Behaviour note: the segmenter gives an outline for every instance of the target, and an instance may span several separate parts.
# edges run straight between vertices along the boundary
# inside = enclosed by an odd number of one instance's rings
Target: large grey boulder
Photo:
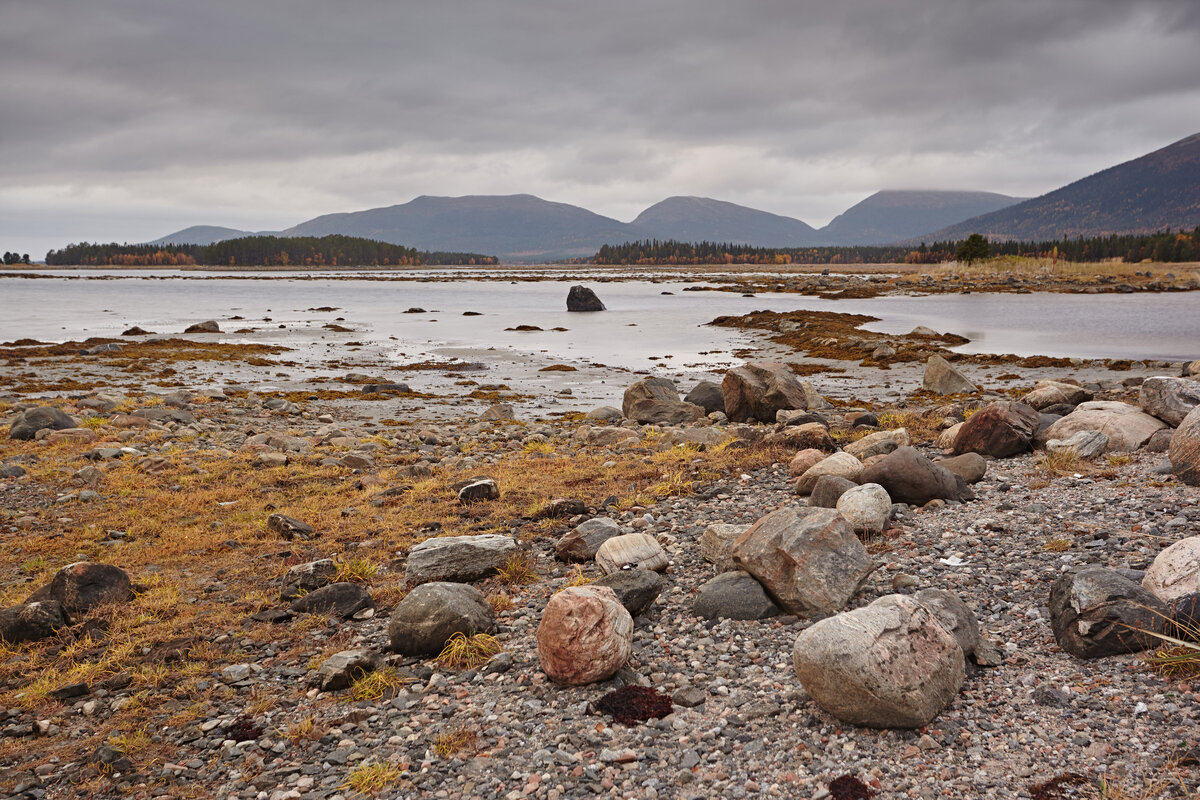
[[[659,573],[644,569],[625,569],[613,573],[596,580],[589,585],[608,588],[613,591],[619,601],[633,617],[646,611],[665,587],[665,581]]]
[[[755,361],[728,371],[721,384],[726,416],[733,422],[757,421],[771,423],[776,421],[778,410],[807,409],[807,401],[804,391],[795,375],[787,365],[779,362]]]
[[[1127,452],[1136,450],[1147,442],[1155,432],[1167,427],[1163,421],[1146,413],[1136,406],[1114,401],[1089,401],[1081,404],[1071,413],[1053,423],[1045,433],[1046,439],[1066,439],[1077,432],[1087,430],[1097,430],[1109,437],[1109,443],[1105,452]]]
[[[408,583],[412,585],[433,581],[446,581],[467,582],[481,578],[493,573],[518,551],[518,545],[511,537],[497,534],[481,534],[472,536],[460,536],[433,538],[414,546],[409,552],[405,576]]]
[[[1200,408],[1196,408],[1188,414],[1171,437],[1168,453],[1173,474],[1183,483],[1193,486],[1200,486]]]
[[[643,424],[674,425],[697,421],[704,418],[707,412],[700,406],[681,401],[674,383],[664,378],[650,377],[636,382],[626,389],[623,396],[622,409],[624,416]]]
[[[593,290],[582,285],[575,285],[570,287],[567,299],[567,312],[593,312],[607,310]]]
[[[959,643],[927,607],[909,596],[887,595],[865,607],[824,619],[799,634],[793,648],[793,663],[802,687],[823,709],[839,719],[852,724],[875,728],[917,728],[929,723],[952,702],[965,680],[965,658]]]
[[[832,613],[844,607],[876,567],[847,520],[832,509],[786,507],[766,515],[736,540],[732,548],[735,566],[755,576],[779,606],[791,613],[809,615]]]
[[[942,357],[934,353],[927,361],[922,383],[924,390],[941,395],[946,395],[977,392],[979,388],[963,374]]]
[[[1049,380],[1043,380],[1037,382],[1032,390],[1021,398],[1021,402],[1039,411],[1055,405],[1064,405],[1075,406],[1083,402],[1089,401],[1094,397],[1091,392],[1077,385],[1059,381]]]
[[[750,620],[762,619],[778,615],[779,609],[767,594],[762,585],[751,575],[744,571],[736,570],[720,574],[701,586],[693,606],[693,612],[696,616],[711,620],[721,619]]]
[[[596,517],[582,523],[559,539],[555,547],[556,558],[564,561],[584,562],[593,560],[600,546],[606,541],[620,534],[620,526],[613,520],[606,517]]]
[[[606,575],[625,569],[643,569],[653,571],[661,571],[669,565],[669,560],[665,552],[654,537],[646,533],[637,532],[609,538],[601,544],[596,553],[595,562]]]
[[[60,568],[45,591],[45,597],[40,590],[31,600],[56,600],[69,615],[83,614],[102,604],[125,602],[133,598],[132,583],[128,574],[120,568],[113,565],[89,562],[77,562]]]
[[[363,610],[374,608],[374,604],[366,588],[360,584],[347,582],[340,582],[326,585],[302,596],[293,601],[290,608],[295,613],[335,614],[347,620]]]
[[[707,414],[718,412],[725,413],[724,399],[720,385],[711,381],[699,381],[696,385],[684,398],[685,402],[699,406],[704,409]]]
[[[1150,634],[1161,632],[1169,615],[1168,607],[1150,591],[1113,570],[1094,564],[1074,568],[1060,576],[1052,585],[1049,598],[1050,623],[1057,641],[1064,651],[1079,658],[1092,658],[1144,650],[1156,645],[1160,641]]]
[[[1157,376],[1146,379],[1140,387],[1138,405],[1147,413],[1165,422],[1173,427],[1179,426],[1187,415],[1200,404],[1200,381],[1182,378]]]
[[[796,494],[806,495],[810,494],[820,478],[827,475],[839,477],[857,483],[864,469],[863,462],[846,452],[838,452],[827,457],[810,468],[798,479],[795,485]]]
[[[813,486],[808,501],[810,506],[824,508],[836,508],[838,502],[843,494],[857,486],[855,482],[836,475],[822,475]]]
[[[392,649],[400,654],[414,656],[435,655],[441,652],[448,640],[457,632],[467,636],[491,631],[495,623],[493,609],[479,590],[467,584],[443,582],[421,584],[408,593],[392,611],[388,630]]]
[[[878,484],[866,483],[849,489],[840,496],[835,506],[838,513],[850,523],[855,533],[861,537],[868,538],[880,535],[887,526],[892,505],[892,501],[886,490]]]
[[[885,489],[894,502],[900,502],[919,506],[935,499],[956,500],[964,497],[965,484],[960,485],[958,478],[948,470],[934,463],[912,447],[902,447],[880,459],[864,469],[858,479],[860,483],[877,483]]]
[[[1103,454],[1109,442],[1108,436],[1097,430],[1077,431],[1066,439],[1052,439],[1046,442],[1046,452],[1051,453],[1072,453],[1075,457],[1087,460],[1091,460]]]
[[[971,452],[948,458],[937,459],[934,463],[942,467],[969,484],[977,483],[987,474],[987,462],[984,456]]]
[[[53,407],[46,406],[27,410],[21,413],[10,425],[9,438],[19,440],[31,440],[35,438],[38,431],[45,429],[56,430],[70,429],[77,427],[77,421],[65,412]]]

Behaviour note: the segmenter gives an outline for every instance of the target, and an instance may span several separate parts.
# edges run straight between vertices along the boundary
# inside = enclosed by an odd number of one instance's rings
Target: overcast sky
[[[259,230],[285,227],[324,213],[403,203],[419,195],[530,193],[625,220],[668,195],[705,195],[791,216],[818,226],[880,188],[950,188],[1034,196],[1200,131],[1200,3],[1195,0],[839,0],[835,3],[793,0],[503,0],[412,2],[402,0],[0,1],[0,247],[33,254],[74,241],[143,241],[195,223]]]

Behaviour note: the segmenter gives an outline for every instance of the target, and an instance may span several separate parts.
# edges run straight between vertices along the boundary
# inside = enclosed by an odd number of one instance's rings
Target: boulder
[[[96,431],[88,428],[66,428],[68,429],[55,430],[44,437],[47,443],[73,442],[81,444],[89,444],[96,441],[99,437]]]
[[[532,515],[535,520],[570,518],[587,513],[587,506],[583,500],[576,498],[554,498]]]
[[[519,550],[517,544],[510,536],[494,534],[473,535],[431,538],[410,549],[405,574],[406,580],[411,586],[433,581],[445,581],[468,582],[492,574]]]
[[[293,566],[286,572],[282,580],[280,598],[285,601],[291,601],[331,583],[337,572],[337,566],[333,559],[321,559],[314,561]]]
[[[626,389],[623,396],[622,409],[624,416],[643,424],[675,425],[698,421],[706,416],[706,411],[701,407],[681,400],[673,382],[663,378],[651,377],[638,381]]]
[[[878,460],[863,470],[859,478],[860,483],[877,483],[885,489],[893,501],[919,506],[935,499],[956,500],[962,498],[965,485],[960,486],[958,478],[948,470],[934,463],[912,447],[902,447]]]
[[[701,556],[704,560],[714,565],[718,573],[736,569],[733,561],[732,552],[733,543],[751,526],[748,525],[716,523],[708,525],[699,540]]]
[[[938,459],[934,463],[942,467],[969,484],[976,483],[986,475],[987,469],[987,461],[979,454],[972,452],[949,458]]]
[[[27,410],[18,415],[10,425],[9,438],[19,440],[33,440],[36,436],[37,432],[44,429],[61,430],[75,428],[77,424],[76,420],[69,415],[54,407],[45,406]]]
[[[494,500],[500,498],[500,492],[497,482],[490,478],[483,478],[469,482],[458,490],[458,500],[460,504],[468,505],[472,503]]]
[[[12,607],[0,609],[0,641],[12,645],[49,638],[60,628],[66,626],[69,621],[63,606],[56,600],[35,601]]]
[[[1046,432],[1047,441],[1054,439],[1066,439],[1075,433],[1086,430],[1098,430],[1110,438],[1105,452],[1129,452],[1137,449],[1147,442],[1155,432],[1166,427],[1166,423],[1144,412],[1136,406],[1114,401],[1089,401],[1081,404],[1070,414],[1054,422]]]
[[[661,571],[669,565],[668,557],[654,537],[645,533],[631,533],[610,538],[601,544],[596,553],[595,560],[597,564],[606,575],[625,569],[642,569],[654,571]]]
[[[639,434],[635,431],[627,428],[619,427],[600,426],[588,428],[584,436],[586,444],[604,447],[609,447],[624,443],[631,443],[639,441]]]
[[[710,381],[700,381],[684,398],[685,402],[698,406],[704,409],[707,414],[718,412],[725,413],[724,400],[720,384]]]
[[[1170,603],[1171,618],[1166,630],[1167,635],[1180,639],[1200,642],[1200,592],[1180,596]]]
[[[872,561],[847,520],[831,509],[786,507],[766,515],[736,540],[733,546],[733,558],[736,566],[754,576],[765,588],[779,606],[791,613],[807,615],[831,613],[842,608],[862,585],[877,565]]]
[[[721,573],[701,586],[693,606],[693,615],[714,621],[718,619],[751,620],[762,619],[778,615],[780,611],[757,580],[745,571],[736,570]]]
[[[633,619],[630,613],[620,602],[611,588],[593,586],[568,587],[553,595],[547,604],[537,631],[537,646],[539,661],[550,680],[567,685],[584,685],[609,678],[624,666],[632,650]]]
[[[601,406],[588,411],[585,415],[586,419],[604,422],[617,422],[622,418],[622,414],[619,409],[609,406]]]
[[[819,621],[797,637],[793,651],[793,663],[802,687],[823,709],[846,723],[875,728],[917,728],[929,723],[954,700],[965,679],[965,663],[961,646],[926,606],[905,595],[886,595],[867,606]]]
[[[868,538],[880,535],[887,526],[892,504],[891,499],[883,487],[873,483],[867,483],[849,489],[840,496],[836,503],[836,511],[850,523],[855,533],[861,537]]]
[[[341,582],[326,585],[302,596],[292,602],[290,608],[295,613],[334,614],[347,619],[366,609],[374,608],[374,603],[365,587],[357,583]]]
[[[584,522],[560,538],[555,547],[556,557],[562,561],[584,562],[593,560],[599,547],[606,541],[620,534],[620,527],[615,521],[606,517],[597,517]]]
[[[798,381],[804,396],[806,405],[808,409],[827,409],[832,407],[832,404],[823,396],[807,381]]]
[[[1045,450],[1049,453],[1070,453],[1078,458],[1088,460],[1094,459],[1103,453],[1109,442],[1108,436],[1098,430],[1086,430],[1077,432],[1065,439],[1051,439],[1046,442]]]
[[[818,479],[825,475],[831,475],[847,479],[853,482],[857,482],[863,470],[863,463],[849,453],[839,452],[829,456],[806,471],[797,481],[795,485],[796,494],[806,495],[810,494]]]
[[[953,452],[955,439],[965,424],[965,422],[959,422],[944,430],[939,434],[936,443],[937,448],[945,452]]]
[[[1192,536],[1176,542],[1158,554],[1141,582],[1142,587],[1148,590],[1161,600],[1168,603],[1184,596],[1200,592],[1200,536]]]
[[[814,448],[809,448],[797,452],[792,458],[789,463],[789,474],[794,477],[799,477],[804,474],[807,470],[827,457],[826,453]]]
[[[481,592],[468,584],[445,582],[424,583],[410,591],[392,610],[388,630],[392,650],[406,656],[426,656],[439,654],[453,634],[460,633],[467,636],[491,631],[495,624],[494,611]]]
[[[805,394],[796,377],[787,365],[779,362],[755,361],[728,371],[722,382],[725,412],[731,421],[738,422],[758,421],[768,423],[775,423],[778,410],[783,409],[807,409]]]
[[[132,582],[125,571],[113,565],[89,562],[77,562],[63,567],[57,572],[46,590],[46,597],[35,597],[39,600],[50,599],[57,601],[70,616],[82,614],[101,604],[125,602],[133,598]]]
[[[914,594],[913,598],[930,610],[947,631],[952,634],[966,657],[971,656],[979,645],[981,638],[979,624],[975,616],[963,601],[955,594],[946,590],[930,588],[920,590]]]
[[[1181,374],[1183,377],[1194,378],[1200,378],[1200,359],[1198,359],[1182,364]]]
[[[643,569],[618,570],[595,581],[590,586],[603,587],[611,589],[625,608],[635,617],[647,610],[664,588],[665,580],[656,572]]]
[[[696,445],[703,449],[717,446],[725,440],[726,434],[721,428],[714,426],[704,427],[673,428],[667,431],[656,447],[660,450],[668,450],[679,445]]]
[[[1033,408],[1038,411],[1042,411],[1051,406],[1058,405],[1074,406],[1092,399],[1092,393],[1075,384],[1052,380],[1042,380],[1037,382],[1032,390],[1021,398],[1021,402]]]
[[[329,692],[348,688],[360,677],[376,670],[385,663],[383,657],[379,654],[367,649],[353,649],[339,652],[328,658],[321,664],[310,682],[322,691]]]
[[[668,379],[656,377],[650,377],[639,380],[628,387],[624,392],[622,402],[622,412],[627,417],[631,417],[631,409],[636,402],[655,401],[663,403],[677,403],[681,401],[674,383]]]
[[[878,431],[869,434],[855,441],[849,443],[843,448],[845,452],[856,457],[861,461],[876,455],[885,455],[900,447],[909,445],[910,441],[906,429],[900,429]]]
[[[1173,474],[1182,482],[1191,486],[1200,486],[1200,407],[1189,413],[1173,434],[1169,445],[1168,454]]]
[[[1078,658],[1092,658],[1144,650],[1156,645],[1160,641],[1150,634],[1161,632],[1169,615],[1166,605],[1145,588],[1114,571],[1099,565],[1086,565],[1074,568],[1060,576],[1052,585],[1049,598],[1050,624],[1058,643],[1063,650]]]
[[[202,322],[196,323],[189,326],[184,330],[184,333],[221,333],[218,323],[214,319]]]
[[[934,354],[929,357],[926,364],[923,380],[923,388],[927,391],[941,395],[947,395],[965,393],[974,393],[978,391],[978,387],[940,355]]]
[[[970,415],[959,431],[953,445],[954,452],[960,454],[970,452],[997,458],[1006,458],[1027,451],[1039,426],[1040,419],[1037,412],[1025,404],[1012,401],[997,401]]]
[[[1174,377],[1150,377],[1141,384],[1138,403],[1142,410],[1174,427],[1178,427],[1186,416],[1195,408],[1200,405],[1200,381]]]
[[[594,312],[607,310],[593,290],[582,285],[575,285],[569,288],[567,300],[567,312]]]
[[[480,414],[478,418],[481,421],[509,421],[517,419],[513,405],[501,403],[496,403],[491,405]]]
[[[767,435],[763,440],[767,445],[778,446],[799,450],[815,449],[830,453],[837,449],[826,425],[818,422],[811,422],[799,425],[789,425]]]
[[[836,508],[838,502],[843,494],[857,486],[855,482],[836,475],[822,475],[817,481],[809,496],[809,505],[813,507],[826,508]]]

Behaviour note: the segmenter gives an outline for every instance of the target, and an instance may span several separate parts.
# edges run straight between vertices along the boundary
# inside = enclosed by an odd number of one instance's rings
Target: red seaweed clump
[[[227,732],[227,738],[231,739],[237,742],[257,740],[263,733],[263,727],[247,716],[241,716],[231,724]]]
[[[829,784],[832,800],[869,800],[874,794],[869,787],[855,776],[847,774],[837,778]]]
[[[614,721],[629,725],[646,720],[665,717],[672,712],[672,701],[669,697],[650,687],[627,685],[605,695],[595,704],[598,710],[613,717]]]

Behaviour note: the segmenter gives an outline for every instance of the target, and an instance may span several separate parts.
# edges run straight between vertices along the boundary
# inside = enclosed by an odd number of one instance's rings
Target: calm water
[[[650,356],[674,355],[674,364],[701,367],[729,362],[726,352],[740,342],[738,333],[704,326],[714,317],[763,309],[782,311],[808,309],[872,314],[882,319],[868,328],[901,334],[920,324],[972,338],[965,351],[1061,356],[1180,360],[1200,358],[1200,293],[1106,295],[980,294],[828,301],[795,295],[763,294],[749,298],[726,292],[683,292],[686,282],[590,282],[610,312],[578,315],[564,311],[570,281],[517,282],[499,281],[428,282],[314,279],[296,280],[276,272],[268,279],[203,278],[163,272],[114,273],[119,279],[98,281],[103,272],[48,272],[61,277],[37,279],[0,277],[0,341],[21,338],[56,340],[115,335],[134,324],[161,333],[179,332],[190,322],[217,318],[227,332],[244,325],[262,328],[262,333],[237,339],[276,339],[288,329],[343,319],[361,341],[386,344],[400,359],[446,347],[495,348],[644,369]],[[503,330],[521,324],[540,326],[545,333],[520,333]],[[339,307],[336,313],[309,312],[322,305]],[[409,307],[423,307],[427,313],[403,314]],[[482,312],[482,316],[462,316],[465,311]],[[246,322],[228,321],[234,314]]]

